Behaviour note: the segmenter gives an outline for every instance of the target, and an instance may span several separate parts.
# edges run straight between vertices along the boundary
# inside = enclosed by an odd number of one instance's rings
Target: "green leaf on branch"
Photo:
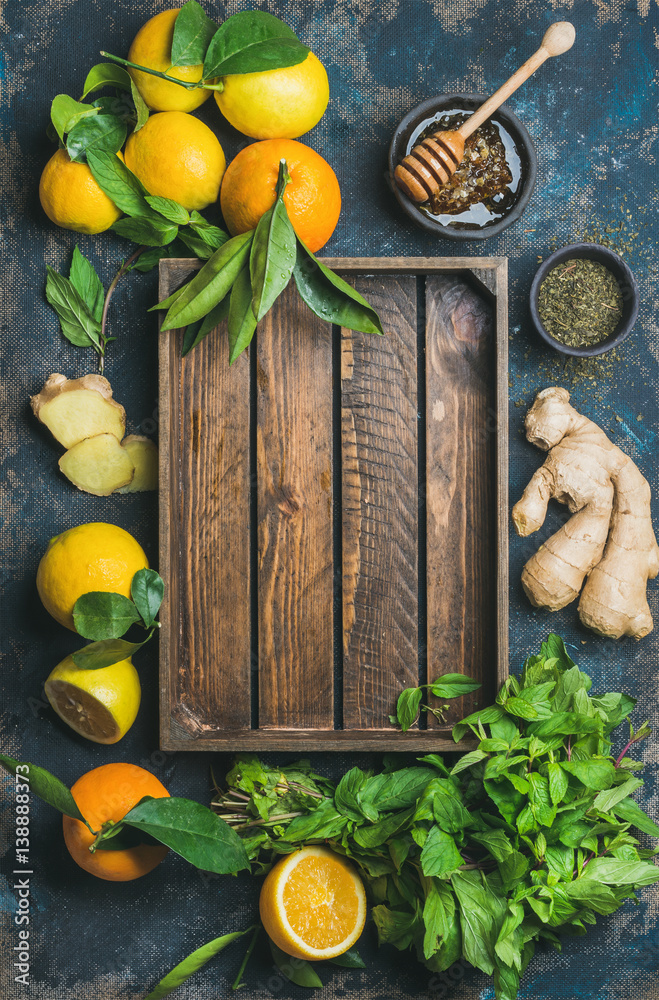
[[[100,323],[91,312],[87,304],[71,281],[47,266],[46,299],[58,315],[63,335],[75,346],[100,348]]]
[[[166,245],[174,240],[178,234],[178,226],[159,218],[121,218],[110,227],[119,235],[139,244],[156,247]]]
[[[81,669],[100,669],[129,658],[133,655],[149,641],[151,634],[149,634],[146,639],[141,642],[130,642],[121,638],[101,640],[91,643],[72,654],[73,662]]]
[[[10,773],[18,776],[25,784],[29,785],[31,793],[35,795],[65,815],[83,822],[88,826],[78,807],[70,791],[62,781],[44,769],[34,764],[19,761],[9,756],[0,754],[0,764]]]
[[[407,732],[416,721],[419,715],[423,692],[421,688],[407,688],[402,691],[398,697],[396,709],[396,715],[397,721],[400,725],[403,733]]]
[[[258,323],[269,310],[289,282],[296,262],[296,237],[283,200],[284,191],[290,179],[285,161],[279,163],[279,171],[274,205],[262,215],[255,230],[250,257],[250,274],[252,290],[252,310]]]
[[[300,296],[310,309],[322,320],[353,330],[367,333],[380,334],[384,333],[380,319],[377,313],[361,295],[346,282],[315,257],[298,237],[297,259],[293,273]]]
[[[310,988],[322,988],[323,984],[315,971],[312,963],[301,959],[292,957],[281,950],[273,942],[269,941],[270,949],[276,966],[285,978],[299,986]]]
[[[171,797],[154,799],[141,802],[124,816],[124,823],[150,835],[170,848],[200,870],[220,874],[234,873],[250,867],[241,839],[236,832],[207,807],[188,799]]]
[[[93,117],[84,118],[75,124],[68,133],[66,144],[67,151],[72,161],[77,162],[86,162],[88,152],[103,152],[114,154],[122,147],[126,139],[127,129],[126,123],[114,115],[99,114]]]
[[[90,262],[80,251],[77,244],[74,248],[69,276],[69,280],[80,296],[93,319],[100,324],[102,316],[105,293],[103,285],[96,271]]]
[[[51,104],[51,120],[61,142],[64,143],[64,136],[79,122],[86,118],[98,115],[99,109],[87,104],[79,102],[65,94],[55,96]]]
[[[131,78],[126,69],[114,63],[102,63],[94,65],[87,75],[83,88],[82,100],[91,93],[108,86],[112,86],[128,92],[131,88]]]
[[[114,203],[121,211],[130,216],[142,218],[143,217],[162,221],[159,215],[150,208],[145,199],[146,190],[138,179],[115,154],[101,151],[90,151],[88,158],[88,164],[93,175],[100,188]]]
[[[164,595],[164,582],[156,571],[151,569],[143,569],[136,572],[131,581],[131,596],[135,606],[141,617],[145,628],[149,629],[153,624],[161,605]]]
[[[466,675],[455,673],[450,673],[441,676],[427,686],[431,692],[435,697],[443,699],[452,699],[464,696],[477,690],[481,687],[481,683],[473,680]]]
[[[253,928],[240,932],[228,933],[212,940],[195,950],[172,969],[147,996],[144,1000],[161,1000],[179,987],[229,945],[249,932]]]
[[[74,624],[79,635],[92,640],[116,639],[122,636],[132,625],[140,620],[140,614],[132,601],[120,594],[109,592],[90,592],[82,595],[76,602],[73,611]]]
[[[185,225],[191,220],[188,211],[182,206],[173,200],[168,198],[146,195],[145,200],[150,207],[161,215],[167,220],[178,225]]]
[[[195,324],[189,325],[186,329],[181,350],[182,356],[185,356],[191,350],[213,330],[229,314],[229,294],[200,321]]]
[[[249,264],[245,263],[234,282],[230,295],[228,315],[229,361],[230,365],[234,363],[251,342],[257,325],[257,320],[253,310],[253,302],[252,287],[250,276]]]
[[[349,968],[356,968],[361,969],[366,968],[366,964],[361,957],[355,948],[352,948],[333,959],[328,959],[329,963],[342,967]]]
[[[193,0],[189,0],[182,7],[174,22],[174,28],[171,46],[171,66],[191,66],[202,65],[211,39],[218,29],[217,24],[208,18],[200,4]]]
[[[310,52],[309,48],[300,42],[290,27],[274,16],[265,12],[252,10],[239,12],[228,18],[215,33],[211,40],[204,60],[203,75],[205,80],[228,75],[260,72],[295,65],[304,61]]]
[[[162,330],[184,327],[201,319],[226,296],[249,257],[253,235],[252,231],[233,238],[220,247],[203,266],[195,277],[177,293],[163,321]],[[157,308],[162,308],[163,303],[159,303]]]

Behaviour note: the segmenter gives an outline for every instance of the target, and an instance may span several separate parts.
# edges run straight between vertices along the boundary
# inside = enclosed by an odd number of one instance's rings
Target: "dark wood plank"
[[[353,277],[352,285],[369,299],[381,316],[386,333],[383,337],[343,330],[341,350],[342,462],[343,648],[343,723],[345,728],[390,728],[389,718],[401,690],[418,682],[418,527],[416,278],[403,276]]]
[[[165,460],[161,466],[161,523],[168,534],[168,553],[164,567],[170,593],[164,619],[169,627],[165,640],[168,663],[170,715],[184,718],[189,730],[202,733],[221,719],[227,729],[248,729],[251,724],[250,670],[249,435],[249,363],[245,356],[229,369],[225,326],[212,332],[187,358],[180,358],[180,333],[160,334],[168,340],[167,362],[171,411],[163,414],[168,433],[161,440]]]
[[[449,724],[479,705],[489,704],[495,693],[496,639],[497,634],[496,453],[497,420],[495,327],[492,306],[457,276],[434,276],[426,278],[426,398],[427,420],[426,440],[427,590],[428,680],[446,672],[462,672],[484,683],[481,692],[452,702],[445,721]],[[429,715],[428,726],[438,726],[437,720]]]
[[[257,419],[258,563],[259,721],[260,727],[333,729],[334,722],[333,683],[333,535],[332,512],[332,362],[331,327],[313,316],[301,300],[293,285],[289,286],[259,327],[257,349]]]
[[[257,729],[236,731],[212,730],[199,734],[191,734],[181,727],[173,725],[167,749],[179,751],[221,750],[227,752],[333,752],[367,752],[448,753],[452,752],[460,754],[477,748],[478,744],[474,739],[466,739],[457,746],[450,736],[435,730],[424,730],[412,729],[405,734],[374,729],[367,730]]]

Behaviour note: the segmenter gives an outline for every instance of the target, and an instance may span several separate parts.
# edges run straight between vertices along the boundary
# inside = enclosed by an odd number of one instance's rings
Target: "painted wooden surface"
[[[510,258],[510,501],[515,502],[542,458],[522,434],[523,416],[538,389],[557,384],[636,461],[653,486],[655,525],[659,524],[657,455],[659,363],[656,170],[657,152],[656,90],[658,7],[650,1],[586,0],[540,6],[530,0],[388,0],[383,4],[345,0],[256,0],[288,21],[327,66],[332,97],[325,118],[304,139],[335,168],[343,192],[342,218],[323,255],[454,256],[457,268],[482,255]],[[55,623],[38,604],[33,579],[49,538],[72,525],[99,519],[122,525],[139,539],[154,566],[158,564],[157,498],[152,494],[98,498],[79,493],[56,471],[60,450],[32,418],[26,401],[53,371],[77,377],[94,369],[92,357],[62,340],[55,315],[43,298],[45,262],[66,273],[77,242],[108,285],[131,245],[109,232],[90,238],[56,229],[43,215],[36,195],[40,172],[55,148],[45,136],[51,99],[58,93],[80,96],[86,74],[103,49],[125,56],[138,27],[164,6],[154,1],[4,0],[0,99],[3,164],[2,365],[0,536],[4,571],[0,629],[3,648],[1,743],[12,753],[44,764],[68,783],[109,760],[132,760],[153,771],[174,794],[208,802],[210,765],[219,780],[231,765],[234,748],[223,754],[168,753],[158,750],[158,650],[153,642],[136,657],[144,695],[137,721],[121,742],[111,749],[76,739],[57,719],[43,697],[42,683],[52,667],[76,648],[76,637]],[[259,879],[206,879],[170,855],[155,872],[136,883],[108,885],[81,872],[63,849],[60,816],[33,801],[34,859],[30,986],[13,983],[4,964],[2,988],[8,1000],[140,1000],[186,953],[220,933],[250,925],[257,911]],[[438,92],[491,90],[504,80],[557,17],[568,17],[578,28],[574,51],[545,65],[508,103],[530,131],[539,157],[538,184],[522,220],[480,246],[448,243],[413,228],[397,209],[384,174],[387,147],[395,125],[416,103]],[[622,252],[640,283],[641,311],[634,333],[616,354],[576,366],[538,342],[528,322],[528,291],[535,268],[554,248],[585,238],[603,241]],[[550,948],[535,957],[524,978],[521,1000],[657,1000],[659,897],[655,886],[581,937],[564,938],[560,956]],[[521,568],[538,543],[510,536],[511,670],[515,671],[552,628],[565,637],[571,654],[600,689],[625,690],[640,697],[634,718],[659,728],[658,631],[641,642],[604,642],[580,627],[573,605],[553,615],[530,609],[518,583]],[[127,410],[129,431],[159,437],[166,417],[158,412],[157,323],[146,311],[157,299],[157,273],[122,278],[110,315],[112,335],[107,371],[117,397]],[[406,953],[376,947],[371,928],[359,944],[368,969],[324,972],[323,999],[492,1000],[488,980],[464,964],[434,978]],[[226,993],[240,962],[240,943],[211,962],[180,995],[212,1000]],[[265,953],[256,957],[245,1000],[295,1000],[303,994],[280,978]],[[1,945],[3,962],[16,942],[10,854],[0,858]],[[337,777],[353,765],[380,768],[381,753],[313,754],[314,768]],[[212,99],[195,114],[216,130],[229,161],[247,140],[225,124]],[[640,748],[647,765],[642,800],[655,815],[659,786],[655,738]],[[11,786],[2,785],[2,852],[10,845]],[[659,616],[659,582],[648,587],[652,614]],[[241,0],[213,7],[219,17],[246,6]],[[506,475],[508,458],[500,446],[497,463]]]
[[[199,357],[177,358],[180,331],[161,332],[161,412],[169,423],[161,436],[161,566],[171,600],[161,641],[161,746],[165,749],[424,749],[451,748],[450,727],[461,715],[492,700],[509,661],[504,631],[500,647],[495,642],[497,620],[507,619],[507,482],[497,476],[497,457],[506,435],[493,433],[506,396],[507,322],[496,303],[507,282],[505,261],[471,259],[469,271],[456,271],[452,259],[368,259],[332,260],[379,309],[386,333],[383,338],[337,329],[313,316],[290,286],[262,324],[250,352],[232,369],[219,372],[209,357],[218,342],[223,360],[227,342],[224,322],[208,336]],[[464,672],[482,682],[482,690],[452,706],[442,718],[424,712],[413,735],[396,732],[389,720],[401,691],[450,670]],[[161,262],[161,299],[169,295],[198,265],[178,258]],[[336,649],[333,625],[341,619]]]

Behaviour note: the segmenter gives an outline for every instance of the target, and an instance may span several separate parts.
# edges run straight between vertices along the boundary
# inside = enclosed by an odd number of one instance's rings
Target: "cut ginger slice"
[[[359,937],[364,926],[366,914],[366,899],[363,885],[353,866],[342,857],[321,846],[310,846],[286,856],[272,868],[263,885],[260,897],[260,914],[264,928],[275,945],[290,956],[310,960],[323,960],[336,957],[351,948]]]
[[[59,467],[63,474],[79,489],[98,496],[105,496],[122,487],[126,486],[132,481],[135,470],[129,454],[122,446],[113,434],[105,433],[84,439],[68,450],[59,461]]]
[[[119,489],[119,493],[131,493],[158,489],[158,449],[152,440],[146,437],[138,435],[129,435],[122,441],[122,447],[127,451],[135,469],[134,477],[129,484]]]
[[[40,393],[30,399],[34,415],[47,426],[57,441],[68,449],[85,439],[104,434],[111,434],[120,442],[125,432],[125,409],[113,399],[110,383],[103,376],[92,374],[71,381],[61,374],[53,374],[48,379]]]

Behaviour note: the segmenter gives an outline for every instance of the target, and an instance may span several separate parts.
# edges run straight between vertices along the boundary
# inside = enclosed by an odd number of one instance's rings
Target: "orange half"
[[[362,932],[366,916],[366,899],[363,883],[350,863],[324,847],[310,846],[285,857],[276,864],[265,879],[260,896],[260,913],[264,928],[275,944],[284,952],[294,957],[310,960],[326,960],[342,954],[353,946]]]

